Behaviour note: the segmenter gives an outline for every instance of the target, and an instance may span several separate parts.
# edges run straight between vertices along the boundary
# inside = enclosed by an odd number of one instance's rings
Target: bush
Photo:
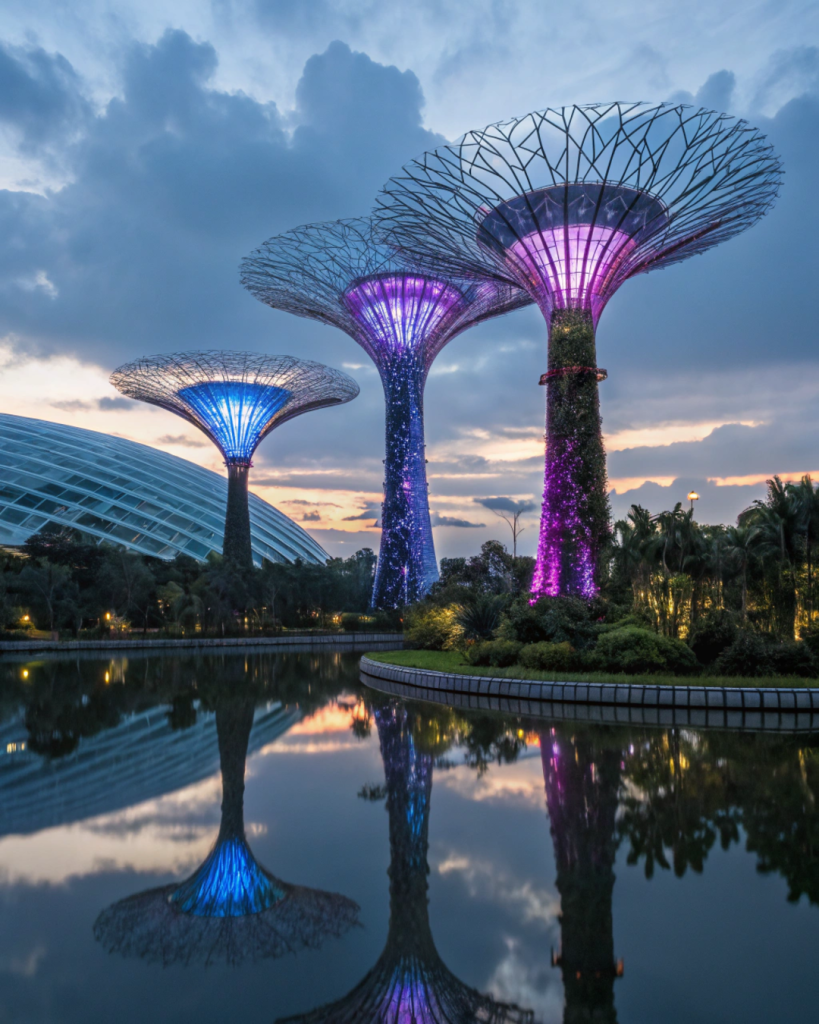
[[[505,614],[496,635],[505,639],[516,640],[524,644],[531,644],[546,641],[552,643],[568,643],[577,649],[586,649],[593,645],[597,628],[587,603],[581,599],[568,597],[542,598],[534,605],[530,605],[528,597],[516,599]]]
[[[487,640],[491,639],[500,623],[502,613],[507,602],[503,595],[479,595],[476,599],[462,606],[456,614],[456,621],[463,631],[464,638],[468,640]]]
[[[688,644],[702,665],[711,666],[723,651],[727,649],[736,639],[738,631],[737,625],[730,612],[713,610],[696,621],[688,638]]]
[[[501,640],[493,640],[479,642],[469,647],[466,652],[467,661],[472,665],[479,666],[508,667],[515,664],[523,647],[521,643],[515,641]]]
[[[420,603],[408,609],[405,618],[405,646],[410,649],[445,650],[454,648],[461,639],[462,632],[456,621],[457,606],[441,607]]]
[[[808,645],[800,642],[777,642],[771,635],[747,630],[739,632],[733,643],[721,653],[715,663],[715,670],[721,675],[736,676],[796,675],[804,677],[815,677],[817,673],[817,663]]]
[[[343,631],[348,632],[359,631],[363,629],[368,629],[370,625],[370,620],[367,616],[357,613],[348,612],[341,615],[340,627]]]
[[[649,630],[629,626],[611,630],[600,635],[594,650],[587,659],[589,667],[604,671],[637,674],[649,672],[668,672],[673,674],[686,675],[696,672],[698,668],[696,657],[689,647],[682,641],[660,635]]]
[[[565,642],[560,643],[541,642],[524,646],[518,656],[518,662],[526,668],[547,671],[566,671],[571,670],[577,666],[578,658],[576,653],[569,643]]]

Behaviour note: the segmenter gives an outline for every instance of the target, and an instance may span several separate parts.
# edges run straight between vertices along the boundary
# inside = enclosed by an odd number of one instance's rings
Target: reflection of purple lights
[[[346,293],[345,298],[348,308],[376,348],[393,357],[415,352],[431,341],[447,316],[462,300],[461,292],[444,282],[413,275],[386,275],[359,282]]]
[[[576,452],[576,442],[572,439],[557,438],[547,446],[544,491],[540,535],[536,565],[532,585],[532,603],[542,596],[576,595],[589,599],[596,594],[594,549],[588,519],[584,514],[584,496],[575,485],[580,473],[582,460]]]
[[[547,316],[555,308],[580,308],[592,311],[596,320],[607,300],[616,288],[615,275],[619,265],[635,246],[635,240],[624,232],[602,225],[588,224],[575,224],[535,232],[514,243],[509,250],[509,258],[521,263],[532,284],[532,291]]]

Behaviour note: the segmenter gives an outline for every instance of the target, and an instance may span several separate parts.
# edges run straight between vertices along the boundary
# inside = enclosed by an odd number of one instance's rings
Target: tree
[[[35,607],[37,616],[48,622],[48,627],[51,632],[55,631],[60,601],[66,595],[71,579],[71,573],[67,567],[55,564],[46,559],[42,559],[37,563],[27,564],[18,576],[17,583],[21,591]]]

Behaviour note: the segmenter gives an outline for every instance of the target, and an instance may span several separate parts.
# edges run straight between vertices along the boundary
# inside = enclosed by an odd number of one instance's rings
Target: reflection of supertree
[[[561,966],[565,993],[564,1021],[569,1024],[616,1022],[613,983],[623,966],[614,959],[612,903],[616,846],[615,828],[621,773],[620,751],[597,746],[590,735],[572,735],[557,727],[540,737],[546,795],[557,870],[557,886],[561,899],[561,953],[553,962]]]
[[[533,589],[534,595],[595,594],[597,553],[608,530],[605,459],[600,427],[598,381],[606,376],[596,363],[595,329],[604,305],[626,279],[698,254],[752,225],[773,205],[781,178],[779,162],[758,131],[725,115],[683,106],[610,103],[542,111],[466,134],[460,142],[420,156],[384,187],[377,220],[392,240],[419,261],[434,260],[452,273],[510,282],[527,291],[541,309],[549,328],[548,371],[540,381],[547,386],[547,448],[541,532]]]
[[[386,409],[386,452],[381,544],[372,601],[375,608],[390,608],[419,599],[438,577],[430,519],[425,463],[423,393],[428,371],[440,350],[460,332],[479,322],[530,302],[525,293],[509,283],[467,280],[438,272],[431,265],[424,274],[374,237],[369,219],[306,225],[269,240],[242,264],[242,281],[253,294],[267,305],[339,327],[360,344],[377,366],[384,390]]]
[[[444,965],[435,947],[428,918],[427,877],[428,822],[432,781],[433,757],[418,750],[410,732],[407,711],[394,705],[375,712],[386,779],[390,840],[390,922],[386,946],[375,966],[351,993],[336,1002],[290,1020],[290,1024],[445,1024],[524,1024],[533,1020],[533,1013],[511,1005],[497,1002],[460,982]]]
[[[187,881],[150,890],[122,900],[101,913],[94,925],[95,938],[109,951],[165,964],[180,962],[224,960],[234,964],[246,959],[276,957],[307,947],[317,947],[328,935],[339,936],[357,922],[358,905],[343,896],[281,882],[257,863],[245,838],[243,812],[245,763],[254,710],[253,697],[240,697],[220,703],[216,712],[223,790],[221,827],[215,845],[203,864]]]
[[[208,351],[147,357],[117,368],[110,380],[126,396],[166,408],[197,426],[213,441],[224,457],[228,472],[228,499],[223,550],[226,559],[243,568],[252,567],[250,524],[248,505],[248,475],[252,457],[260,441],[277,426],[305,412],[350,401],[359,393],[358,385],[346,374],[318,363],[285,356],[268,357],[250,353]]]

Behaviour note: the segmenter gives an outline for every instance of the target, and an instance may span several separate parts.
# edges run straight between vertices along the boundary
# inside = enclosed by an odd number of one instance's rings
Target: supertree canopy
[[[336,1002],[279,1024],[477,1024],[532,1024],[533,1013],[513,1005],[498,1002],[459,981],[443,963],[433,941],[428,914],[428,830],[434,756],[419,750],[413,738],[409,714],[401,705],[387,704],[375,712],[386,779],[390,845],[390,919],[386,946],[375,966],[349,994]]]
[[[780,162],[759,131],[727,115],[685,106],[610,103],[543,111],[467,133],[460,142],[423,154],[384,186],[375,219],[386,236],[420,264],[433,261],[453,274],[512,283],[525,290],[542,310],[549,330],[548,370],[540,379],[547,389],[547,450],[539,548],[533,584],[534,596],[571,594],[590,598],[597,591],[597,557],[610,526],[597,384],[607,373],[597,367],[595,330],[605,304],[626,279],[697,255],[752,225],[772,207],[781,183]]]
[[[224,457],[228,472],[228,499],[223,549],[226,561],[244,569],[252,566],[250,523],[248,505],[248,476],[253,454],[261,440],[277,426],[305,412],[350,401],[360,392],[357,383],[345,373],[315,362],[284,356],[270,356],[229,351],[206,351],[146,357],[118,368],[111,376],[111,383],[126,396],[166,408],[197,426],[213,441]]]
[[[339,327],[357,341],[377,365],[384,390],[386,409],[386,452],[381,544],[372,599],[374,608],[393,608],[421,597],[438,577],[430,517],[426,476],[423,410],[424,385],[433,360],[447,343],[471,325],[531,302],[526,293],[508,281],[482,280],[443,272],[429,259],[423,272],[378,237],[369,218],[306,225],[273,238],[242,262],[242,282],[255,296],[272,307]]]
[[[612,898],[615,878],[614,867],[617,844],[616,823],[622,772],[621,751],[593,734],[558,726],[540,735],[541,754],[561,905],[561,951],[553,956],[553,965],[561,967],[564,985],[564,1023],[571,1024],[592,1021],[602,1024],[616,1024],[613,981],[623,973],[623,963],[614,957]]]
[[[165,964],[202,961],[207,964],[220,960],[234,965],[246,959],[273,958],[307,947],[317,948],[327,936],[340,936],[358,921],[358,905],[342,895],[296,886],[279,880],[258,864],[247,842],[244,827],[243,804],[246,754],[254,715],[254,697],[248,694],[228,696],[215,708],[223,790],[221,827],[214,847],[202,865],[186,881],[149,890],[121,900],[101,913],[94,925],[95,938],[109,951]]]

